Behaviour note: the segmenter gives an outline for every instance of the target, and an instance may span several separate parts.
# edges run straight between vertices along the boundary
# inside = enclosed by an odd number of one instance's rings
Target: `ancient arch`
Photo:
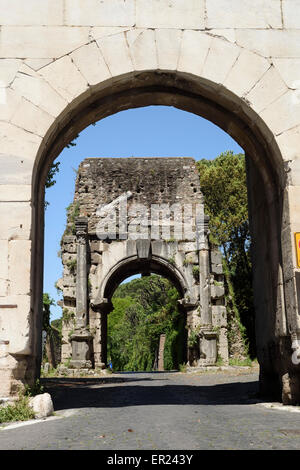
[[[106,367],[107,316],[113,308],[111,298],[117,286],[127,277],[139,273],[143,275],[159,274],[169,279],[181,295],[179,307],[185,318],[189,335],[196,332],[199,336],[199,343],[191,348],[189,359],[190,365],[215,365],[218,355],[227,364],[228,354],[225,305],[221,254],[216,246],[212,246],[208,237],[208,218],[204,213],[203,197],[195,163],[192,158],[88,158],[82,161],[79,167],[75,187],[75,193],[61,245],[61,255],[64,268],[62,278],[57,283],[63,294],[62,306],[67,321],[63,321],[62,361],[71,357],[71,367],[77,369]],[[75,209],[78,216],[73,224]]]
[[[95,323],[97,326],[101,325],[101,337],[99,342],[102,350],[98,352],[99,356],[98,365],[95,359],[94,364],[102,367],[107,365],[107,342],[109,334],[107,327],[108,314],[111,312],[113,307],[111,299],[115,289],[128,275],[138,274],[147,275],[155,273],[163,276],[172,281],[181,296],[179,309],[185,318],[185,325],[190,331],[194,324],[193,312],[197,307],[196,303],[192,306],[185,305],[185,295],[188,291],[188,283],[184,276],[178,268],[163,257],[151,254],[151,259],[147,260],[138,258],[138,253],[141,247],[138,242],[136,246],[137,250],[137,254],[133,256],[125,257],[111,269],[98,292],[98,304],[96,308],[100,317],[99,320],[95,314]],[[214,364],[217,350],[215,343],[212,349],[212,355],[205,360],[207,364]],[[192,358],[188,356],[187,346],[185,343],[185,349],[182,353],[185,361],[192,362]],[[151,241],[149,248],[145,246],[147,252],[150,247],[152,252]],[[214,323],[211,322],[211,330]],[[103,298],[107,301],[103,303]]]
[[[191,8],[187,8],[183,1],[109,0],[99,3],[94,0],[69,2],[58,0],[53,3],[31,0],[25,9],[22,3],[3,9],[0,44],[2,80],[1,87],[1,192],[0,196],[1,240],[0,326],[1,336],[1,396],[13,393],[20,381],[32,381],[38,372],[40,350],[43,232],[43,205],[44,183],[50,164],[68,142],[87,125],[120,110],[152,104],[166,104],[201,115],[223,128],[243,147],[247,155],[250,216],[253,236],[254,282],[257,328],[258,357],[261,367],[261,391],[277,394],[283,393],[284,402],[299,402],[299,267],[296,260],[294,233],[299,231],[300,184],[299,177],[299,141],[300,107],[297,70],[300,54],[299,5],[289,0],[279,1],[256,0],[254,9],[252,2],[223,2],[227,15],[216,0],[194,0]]]

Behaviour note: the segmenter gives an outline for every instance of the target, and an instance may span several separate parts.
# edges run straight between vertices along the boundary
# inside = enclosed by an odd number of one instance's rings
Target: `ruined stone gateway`
[[[192,158],[90,158],[81,163],[77,174],[74,200],[69,210],[67,226],[62,242],[62,260],[64,268],[63,278],[56,283],[63,293],[63,332],[62,361],[72,358],[70,365],[76,369],[89,368],[102,368],[106,366],[107,316],[112,309],[111,297],[116,287],[128,276],[139,273],[143,275],[160,274],[170,279],[181,293],[180,310],[185,317],[189,336],[193,332],[199,339],[188,351],[186,358],[190,365],[214,365],[219,355],[226,364],[228,359],[226,320],[221,254],[216,246],[210,246],[208,238],[208,219],[204,214],[203,198],[195,162]],[[123,210],[125,218],[122,222]]]

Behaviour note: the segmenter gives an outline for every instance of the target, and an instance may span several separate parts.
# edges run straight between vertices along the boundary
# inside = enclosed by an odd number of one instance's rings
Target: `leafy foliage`
[[[59,161],[57,162],[52,164],[48,173],[45,185],[46,188],[49,188],[55,185],[56,181],[54,178],[55,176],[59,171],[60,162]]]
[[[50,318],[51,314],[50,309],[51,306],[55,305],[55,303],[54,299],[52,299],[48,293],[44,293],[43,296],[43,330],[47,332],[48,334],[51,329],[50,322]]]
[[[74,235],[76,232],[75,224],[75,220],[80,214],[80,206],[79,202],[72,202],[66,209],[67,215],[67,219],[68,221],[66,229],[64,233],[64,235]]]
[[[239,336],[243,343],[244,352],[247,356],[249,340],[249,352],[251,356],[255,356],[254,308],[253,303],[252,278],[252,269],[250,255],[251,238],[249,228],[245,158],[244,154],[234,154],[230,151],[222,154],[214,160],[201,160],[197,163],[200,179],[201,189],[205,199],[205,209],[210,218],[210,232],[211,242],[221,245],[224,257],[224,271],[226,284],[229,328],[229,352],[235,355],[234,344],[237,337],[237,331],[239,331]]]
[[[111,360],[115,370],[130,370],[134,371],[145,370],[149,371],[153,369],[157,353],[160,334],[166,334],[164,354],[164,366],[166,370],[177,369],[183,361],[185,331],[184,326],[184,318],[178,310],[177,303],[179,296],[177,290],[171,285],[169,281],[156,275],[135,279],[125,284],[120,285],[116,290],[112,300],[114,307],[108,318],[108,356]]]
[[[58,160],[56,163],[52,163],[52,164],[47,175],[45,186],[46,189],[50,188],[56,184],[55,176],[59,171],[60,162]],[[70,143],[66,145],[66,148],[70,148],[76,146],[76,142],[75,142],[78,137],[78,134]],[[49,202],[45,201],[44,206],[45,210],[49,204]]]
[[[5,423],[13,421],[24,421],[35,418],[35,414],[33,410],[29,405],[29,396],[20,396],[18,400],[14,404],[0,407],[0,423]]]
[[[52,328],[57,329],[55,330],[59,331],[60,335],[62,335],[62,322],[63,318],[62,317],[51,321],[51,324]]]

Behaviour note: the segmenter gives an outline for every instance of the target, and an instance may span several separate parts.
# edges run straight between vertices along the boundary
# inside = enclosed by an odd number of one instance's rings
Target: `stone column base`
[[[103,362],[95,362],[95,369],[100,369],[102,370],[107,368],[107,365]]]
[[[209,328],[202,328],[200,332],[199,338],[200,348],[200,358],[198,362],[198,367],[204,366],[208,366],[215,365],[217,358],[217,335],[215,331],[213,331]]]
[[[92,345],[93,337],[91,333],[87,329],[83,328],[80,328],[75,330],[74,334],[70,338],[72,345],[72,359],[70,362],[70,367],[76,369],[88,369],[92,368],[92,363],[91,359],[92,355]]]

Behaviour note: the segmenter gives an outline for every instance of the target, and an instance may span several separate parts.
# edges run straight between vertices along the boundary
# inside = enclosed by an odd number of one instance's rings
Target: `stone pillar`
[[[113,310],[112,302],[105,298],[102,298],[101,300],[91,306],[94,312],[97,326],[95,335],[94,340],[94,360],[95,368],[101,369],[105,369],[107,366],[107,318],[109,313]]]
[[[71,335],[72,353],[72,359],[69,365],[73,368],[92,368],[92,363],[91,359],[92,343],[93,338],[87,327],[88,297],[87,268],[87,253],[88,231],[88,219],[85,217],[78,217],[75,222],[76,231],[77,253],[76,298],[76,324],[74,333]]]
[[[198,365],[202,366],[215,364],[217,357],[217,334],[213,331],[212,320],[211,293],[210,284],[210,265],[209,256],[208,229],[209,217],[203,214],[197,221],[197,246],[199,258],[199,293],[200,319],[199,336],[200,358],[198,362]]]
[[[164,371],[164,350],[165,346],[166,336],[165,334],[161,334],[159,339],[158,358],[158,371]]]
[[[97,326],[95,335],[94,340],[94,363],[96,369],[105,369],[107,366],[107,313],[104,311],[97,311],[95,317],[97,321]]]

